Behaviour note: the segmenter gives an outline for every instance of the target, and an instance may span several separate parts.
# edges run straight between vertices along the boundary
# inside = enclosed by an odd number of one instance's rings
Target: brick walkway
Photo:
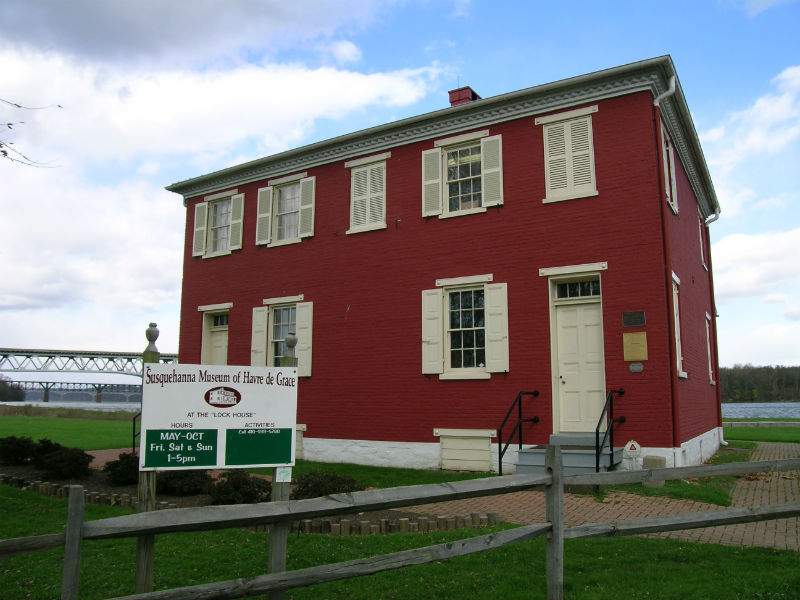
[[[589,523],[599,523],[724,509],[725,507],[700,502],[659,497],[646,497],[620,492],[609,492],[602,503],[587,495],[565,494],[565,523],[567,527]],[[712,527],[659,534],[653,536],[737,546],[761,546],[800,551],[800,517],[754,523]],[[406,510],[428,514],[441,514],[452,515],[496,511],[504,521],[521,524],[545,521],[545,492],[531,491],[417,506]],[[743,507],[800,501],[800,470],[780,473],[764,473],[740,478],[732,493],[732,507]],[[800,444],[780,443],[759,443],[751,457],[751,461],[800,458]]]

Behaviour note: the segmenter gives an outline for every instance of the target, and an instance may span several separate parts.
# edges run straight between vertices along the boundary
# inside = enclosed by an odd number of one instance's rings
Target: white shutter
[[[545,125],[544,130],[546,189],[547,197],[552,198],[564,195],[568,187],[566,137],[566,128],[563,122]]]
[[[267,187],[258,189],[257,213],[256,236],[256,245],[261,245],[270,243],[272,226],[271,222],[271,218],[273,187]]]
[[[593,151],[591,123],[591,117],[587,116],[567,122],[569,131],[571,162],[571,175],[573,191],[576,194],[588,194],[596,192],[595,185]]]
[[[503,201],[502,160],[502,151],[501,136],[498,135],[481,139],[482,183],[483,202],[482,205],[486,207],[490,206],[501,205]]]
[[[193,245],[192,256],[202,256],[205,252],[208,206],[208,202],[200,202],[195,206],[194,217],[194,226]]]
[[[350,228],[355,229],[363,228],[367,225],[368,219],[369,187],[369,166],[363,166],[365,167],[353,168],[351,172],[351,213]]]
[[[236,194],[231,199],[231,218],[230,225],[229,250],[237,250],[242,248],[242,232],[243,226],[244,202],[245,194]]]
[[[443,372],[444,361],[443,352],[443,293],[441,288],[422,291],[422,374],[439,374]]]
[[[675,165],[674,148],[670,137],[665,128],[662,127],[662,146],[664,177],[665,198],[675,213],[678,212],[676,182]]]
[[[309,237],[314,235],[314,213],[315,191],[315,177],[310,177],[300,180],[300,199],[299,222],[299,237]]]
[[[422,156],[422,217],[437,215],[441,214],[442,210],[441,173],[441,154],[439,148],[431,150],[423,151]]]
[[[372,226],[385,225],[385,177],[386,167],[385,163],[381,162],[370,165],[368,177],[369,188],[368,203],[368,216],[367,220],[368,224]]]
[[[486,359],[488,372],[507,372],[509,368],[508,333],[507,283],[486,284],[486,300],[485,304],[486,310]]]
[[[251,352],[251,366],[266,366],[267,362],[268,327],[269,323],[268,318],[269,311],[267,306],[253,308],[252,325]]]
[[[313,313],[313,302],[301,302],[296,304],[296,333],[298,340],[295,350],[295,355],[297,358],[298,372],[298,376],[311,377],[312,353],[312,335]]]

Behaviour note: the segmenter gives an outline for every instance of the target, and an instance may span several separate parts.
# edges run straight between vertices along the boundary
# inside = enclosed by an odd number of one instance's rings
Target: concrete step
[[[590,446],[562,446],[562,461],[565,474],[569,475],[573,474],[594,473],[596,459],[594,445]],[[545,458],[547,445],[526,447],[519,451],[516,467],[516,473],[540,474],[545,472]],[[607,446],[601,454],[600,465],[600,471],[608,471],[609,457],[609,451]],[[621,462],[623,448],[614,448],[613,460],[615,465]]]

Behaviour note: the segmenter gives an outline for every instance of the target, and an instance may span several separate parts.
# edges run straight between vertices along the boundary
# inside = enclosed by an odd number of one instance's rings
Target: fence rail
[[[800,470],[800,459],[793,459],[635,471],[561,476],[561,448],[551,445],[547,454],[548,475],[513,475],[449,483],[412,486],[333,495],[323,498],[244,505],[187,508],[141,513],[87,522],[82,522],[83,494],[78,485],[70,495],[69,516],[65,533],[0,541],[0,557],[60,546],[65,546],[65,563],[61,598],[76,598],[78,594],[77,568],[82,540],[127,537],[270,524],[337,514],[394,508],[535,489],[545,489],[547,497],[546,522],[433,546],[351,561],[228,581],[126,596],[126,600],[160,600],[184,598],[240,598],[381,572],[496,548],[548,534],[546,566],[548,599],[563,598],[563,540],[588,537],[608,537],[760,521],[800,516],[800,502],[608,523],[589,524],[568,528],[563,525],[563,485],[602,485],[778,471]]]

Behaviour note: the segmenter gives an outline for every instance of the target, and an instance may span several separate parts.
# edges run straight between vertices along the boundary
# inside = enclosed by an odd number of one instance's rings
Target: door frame
[[[550,332],[552,429],[552,434],[561,433],[560,408],[558,378],[558,336],[556,314],[558,302],[556,298],[556,284],[572,280],[582,280],[596,278],[600,281],[600,297],[598,301],[600,305],[601,321],[601,329],[603,320],[603,285],[601,273],[608,269],[608,262],[596,262],[583,264],[544,268],[539,269],[539,276],[548,278],[548,301]],[[605,342],[604,329],[600,332],[603,340],[603,364],[605,365]],[[605,389],[605,367],[603,373],[603,386]]]

